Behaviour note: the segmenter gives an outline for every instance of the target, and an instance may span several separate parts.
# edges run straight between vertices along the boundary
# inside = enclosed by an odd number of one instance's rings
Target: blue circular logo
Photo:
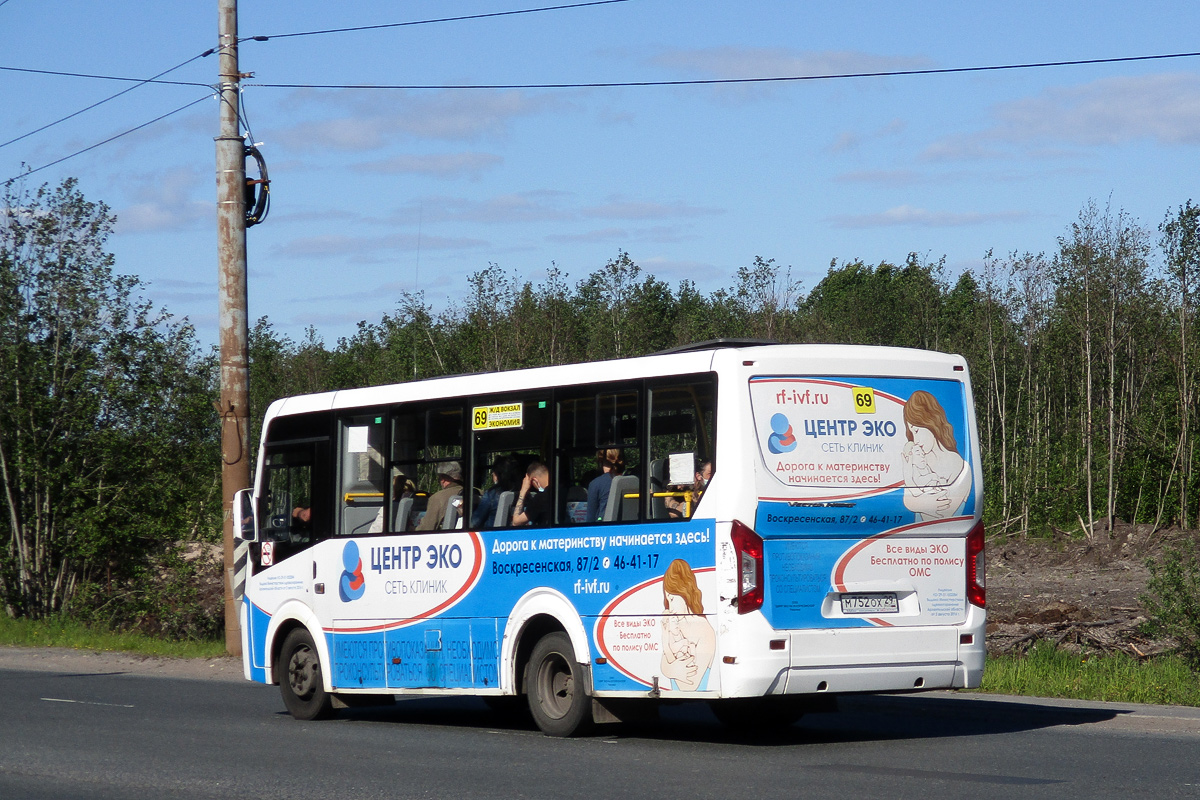
[[[345,603],[360,598],[365,592],[365,578],[362,572],[362,565],[357,544],[352,540],[347,542],[343,550],[343,563],[344,569],[339,582],[339,596]]]

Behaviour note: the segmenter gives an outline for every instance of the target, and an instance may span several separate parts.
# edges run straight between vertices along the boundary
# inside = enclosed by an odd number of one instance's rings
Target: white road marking
[[[84,701],[69,699],[42,697],[41,701],[53,702],[102,706],[125,708],[134,708],[135,706],[131,704],[124,704],[108,703],[89,701]]]

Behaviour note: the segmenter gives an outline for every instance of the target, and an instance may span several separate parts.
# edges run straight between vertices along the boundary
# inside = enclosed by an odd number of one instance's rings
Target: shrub
[[[1148,593],[1141,598],[1150,618],[1146,626],[1150,635],[1170,637],[1177,645],[1179,652],[1193,670],[1200,671],[1200,540],[1194,539],[1185,544],[1167,548],[1160,560],[1151,559],[1147,563],[1151,576],[1147,586]]]

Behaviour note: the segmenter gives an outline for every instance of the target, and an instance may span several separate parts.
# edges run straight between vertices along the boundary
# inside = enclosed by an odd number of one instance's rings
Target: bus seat
[[[371,525],[375,522],[379,512],[380,503],[358,503],[353,505],[348,505],[343,508],[343,520],[341,535],[362,535],[367,533]]]
[[[394,532],[402,532],[408,530],[410,526],[410,519],[413,503],[413,497],[403,497],[393,502],[392,527]]]
[[[493,528],[503,528],[511,526],[511,514],[516,492],[510,491],[504,491],[499,494],[497,504],[497,509],[493,524]]]
[[[590,522],[595,522],[595,520],[586,520],[587,498],[587,488],[581,485],[571,485],[565,492],[563,521],[572,524],[578,524]]]
[[[613,478],[609,493],[608,501],[603,516],[603,521],[607,522],[616,521],[629,521],[637,518],[638,498],[639,488],[637,475],[620,475]],[[625,495],[636,495],[626,499]]]
[[[461,496],[453,498],[448,503],[439,527],[440,530],[451,530],[455,528],[459,518],[463,500]]]

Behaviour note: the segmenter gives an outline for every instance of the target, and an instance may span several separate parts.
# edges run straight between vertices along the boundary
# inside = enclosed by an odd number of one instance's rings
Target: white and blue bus
[[[280,687],[287,710],[300,719],[322,718],[340,707],[391,701],[398,695],[478,695],[502,705],[524,695],[537,725],[549,735],[570,735],[671,700],[706,699],[724,721],[788,722],[842,694],[979,686],[985,661],[985,596],[980,452],[967,366],[960,356],[907,349],[717,341],[638,358],[442,378],[281,399],[266,414],[254,488],[236,498],[251,564],[240,607],[245,678]]]

